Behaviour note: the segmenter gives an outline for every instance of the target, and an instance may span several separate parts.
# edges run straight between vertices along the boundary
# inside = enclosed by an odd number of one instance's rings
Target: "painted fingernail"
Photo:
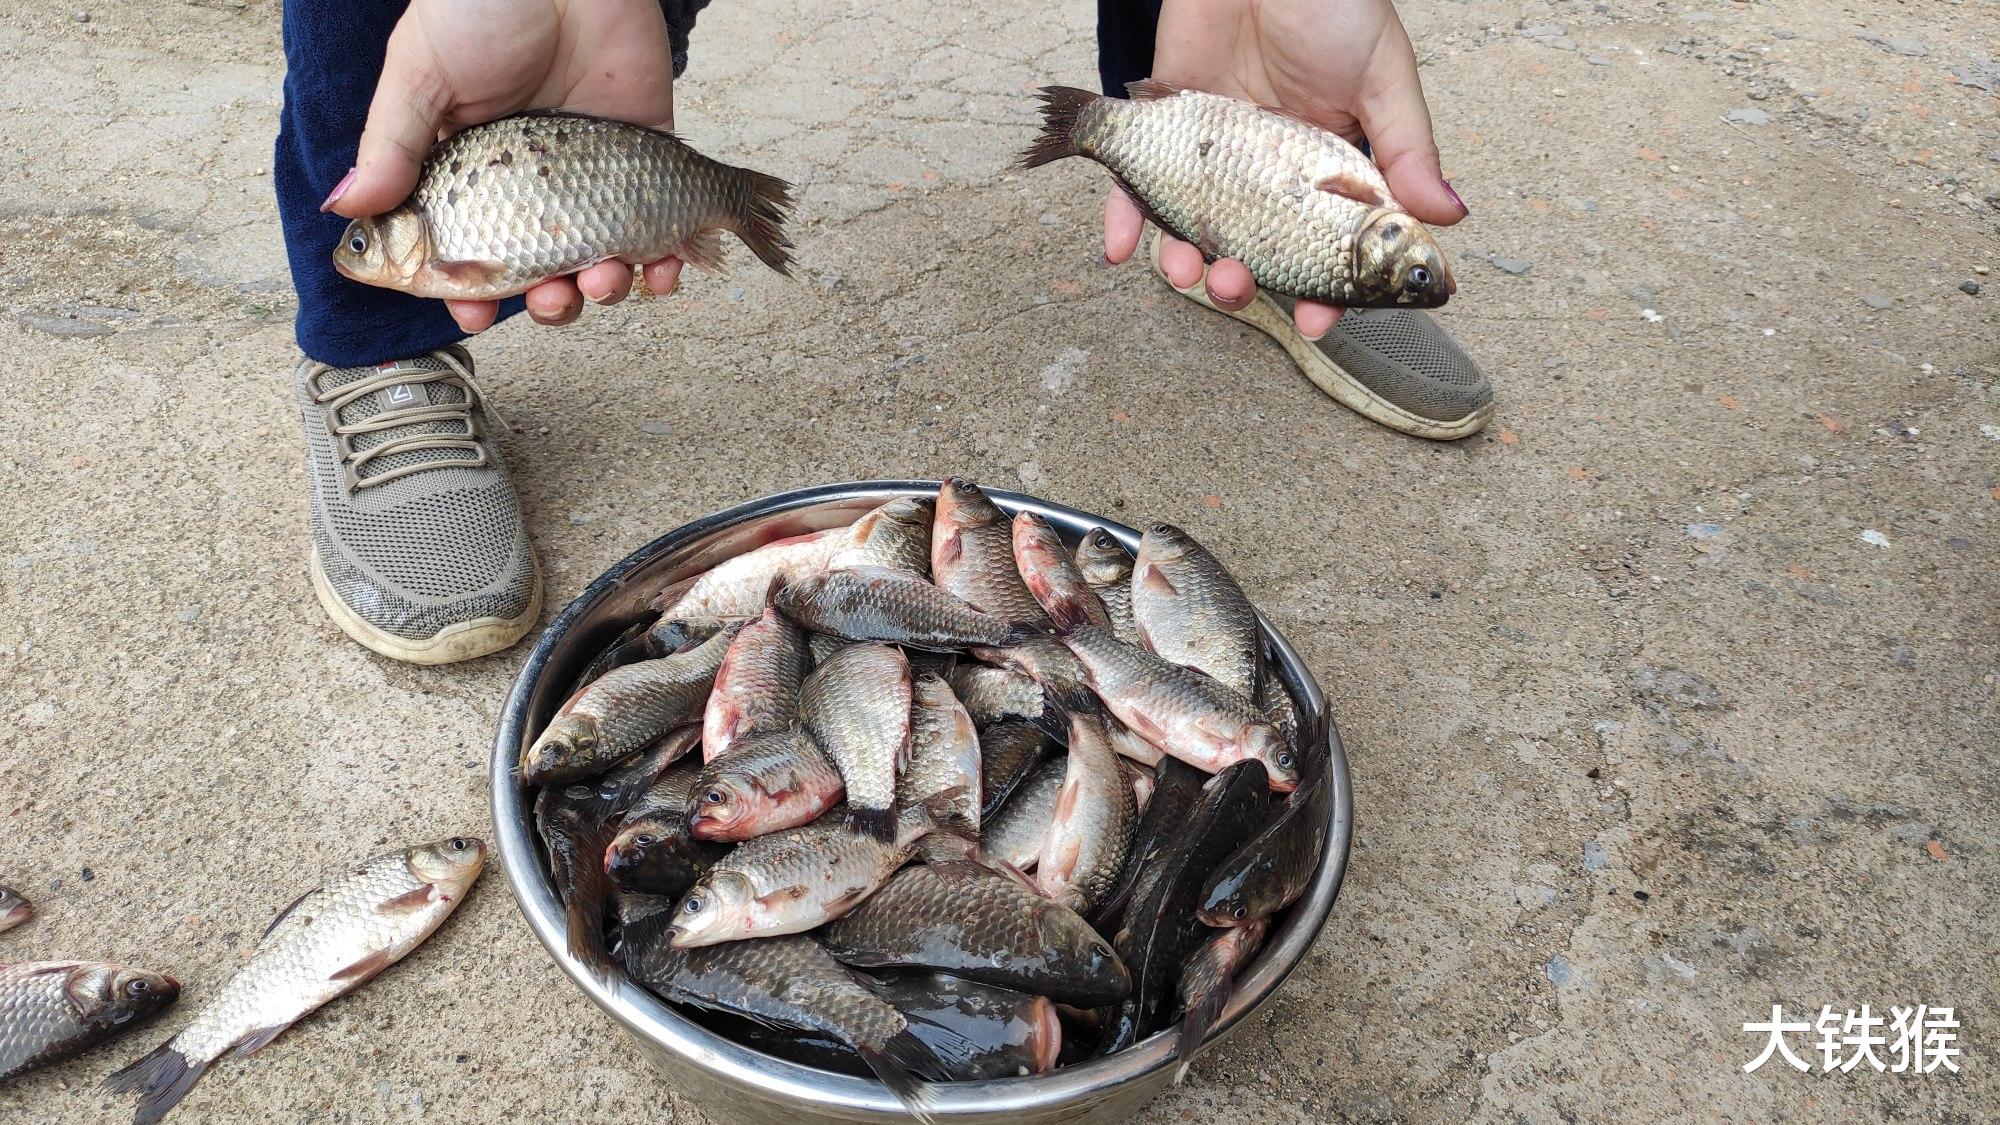
[[[346,174],[338,183],[319,208],[322,213],[330,211],[337,202],[348,189],[356,177],[357,169],[351,167]]]
[[[1445,190],[1450,196],[1459,209],[1462,215],[1469,216],[1469,208],[1455,190],[1449,180],[1443,180],[1442,183]]]

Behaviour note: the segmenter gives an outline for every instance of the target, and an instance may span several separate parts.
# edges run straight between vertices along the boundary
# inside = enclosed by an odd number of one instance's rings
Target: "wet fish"
[[[1053,1003],[1046,998],[939,973],[898,972],[887,974],[872,990],[906,1017],[912,1034],[925,1043],[945,1066],[949,1081],[973,1081],[1021,1076],[1051,1071],[1061,1050],[1061,1026]]]
[[[1082,663],[1062,640],[1052,637],[1035,637],[1001,648],[982,648],[972,650],[980,659],[1000,663],[1009,669],[1029,676],[1043,691],[1046,697],[1058,700],[1082,700],[1090,694],[1087,671]],[[1107,730],[1114,750],[1146,766],[1156,765],[1165,753],[1160,747],[1114,719],[1107,723]],[[1066,737],[1068,720],[1059,709],[1046,706],[1034,721],[1058,741]]]
[[[893,836],[896,781],[907,758],[910,735],[911,679],[907,662],[899,649],[883,644],[852,644],[833,654],[807,678],[801,692],[799,715],[803,727],[839,770],[845,783],[848,814],[858,828],[885,840]]]
[[[980,732],[982,819],[992,817],[1028,779],[1049,750],[1049,738],[1037,727],[1021,720],[1004,720],[988,726]]]
[[[680,726],[700,720],[718,669],[733,638],[733,626],[686,652],[621,667],[608,672],[569,698],[522,756],[521,775],[526,782],[541,785],[562,784],[598,774]]]
[[[588,662],[570,689],[572,695],[611,669],[640,660],[666,655],[664,651],[653,651],[654,646],[649,643],[654,618],[649,616],[632,624],[623,630],[616,639]]]
[[[1153,772],[1128,758],[1121,757],[1119,760],[1125,776],[1133,793],[1136,813],[1142,814],[1148,805],[1154,789],[1155,777]]]
[[[1104,932],[1114,932],[1111,923],[1121,917],[1130,898],[1146,896],[1139,884],[1146,876],[1157,877],[1159,852],[1179,833],[1209,777],[1196,768],[1169,757],[1157,767],[1150,796],[1136,826],[1124,866],[1097,910],[1089,918]]]
[[[1070,714],[1067,766],[1037,862],[1035,879],[1038,890],[1081,914],[1087,914],[1114,888],[1129,848],[1136,819],[1134,796],[1130,783],[1112,747],[1104,718],[1093,710],[1078,709]]]
[[[1047,627],[1048,617],[1021,578],[1014,561],[1011,522],[976,484],[953,477],[943,482],[938,497],[931,544],[932,576],[939,586],[981,610],[1012,623]]]
[[[1132,607],[1136,626],[1144,646],[1168,661],[1197,669],[1247,699],[1255,695],[1261,663],[1259,619],[1253,606],[1224,566],[1194,538],[1173,524],[1155,523],[1144,533],[1132,579]]]
[[[948,674],[950,685],[977,725],[983,728],[1000,721],[1010,719],[1038,721],[1044,709],[1044,696],[1040,685],[1024,673],[971,661],[958,661]]]
[[[981,825],[982,787],[981,742],[971,717],[957,699],[946,680],[934,674],[915,677],[912,684],[911,731],[909,757],[899,785],[898,804],[903,806],[922,805],[940,798],[948,801],[950,810],[945,825],[960,834],[977,838]]]
[[[850,528],[834,528],[777,539],[727,559],[692,578],[668,586],[654,599],[664,627],[683,621],[699,622],[754,618],[765,612],[773,586],[822,573],[835,553],[849,545]]]
[[[1199,249],[1205,259],[1238,258],[1264,290],[1351,307],[1437,307],[1456,290],[1451,273],[1432,234],[1397,202],[1375,163],[1346,140],[1298,116],[1215,94],[1180,89],[1148,79],[1128,85],[1130,101],[1065,87],[1042,89],[1042,133],[1022,158],[1029,168],[1080,155],[1107,167],[1148,220]]]
[[[1286,744],[1299,751],[1302,773],[1307,765],[1317,760],[1317,756],[1307,754],[1298,709],[1293,697],[1277,675],[1267,672],[1260,680],[1255,698],[1256,705],[1279,731]]]
[[[639,265],[671,255],[711,271],[721,269],[723,231],[734,233],[766,266],[789,275],[791,244],[782,229],[793,204],[789,185],[776,177],[710,160],[668,132],[571,113],[539,111],[518,114],[462,130],[433,147],[410,198],[387,214],[356,219],[349,225],[333,257],[336,270],[354,280],[425,297],[487,301],[525,292],[536,284],[608,259]]]
[[[996,616],[982,612],[926,580],[904,571],[865,566],[839,569],[786,586],[774,599],[778,610],[807,628],[851,640],[882,642],[944,652],[974,646],[1004,645],[1030,633]]]
[[[131,1029],[175,1002],[180,985],[170,977],[114,963],[74,961],[41,961],[0,965],[0,1085],[20,1074],[66,1059]]]
[[[24,895],[10,887],[0,885],[0,932],[5,932],[23,924],[32,918],[34,912],[32,904]]]
[[[486,845],[472,837],[456,837],[378,856],[298,899],[270,924],[249,961],[215,992],[189,1025],[156,1050],[105,1080],[109,1090],[139,1093],[134,1125],[150,1125],[172,1109],[215,1061],[232,1048],[238,1055],[251,1055],[319,1006],[360,986],[414,949],[454,911],[484,867]]]
[[[810,665],[804,632],[774,609],[766,609],[762,616],[741,629],[730,642],[718,668],[704,711],[701,737],[703,761],[713,762],[740,739],[750,735],[789,728],[795,720],[800,689]]]
[[[1041,517],[1029,512],[1021,512],[1015,516],[1012,526],[1012,543],[1015,562],[1022,579],[1038,603],[1060,630],[1086,624],[1109,629],[1114,625],[1106,606],[1086,580],[1056,531]]]
[[[680,901],[672,926],[675,946],[693,947],[740,939],[798,933],[812,929],[849,912],[882,887],[915,850],[916,842],[934,826],[929,807],[902,810],[893,839],[883,840],[833,815],[806,825],[746,841],[714,864]]]
[[[820,633],[808,632],[807,637],[808,650],[815,667],[826,663],[836,652],[852,643],[843,639]]]
[[[726,756],[702,767],[689,788],[689,830],[696,839],[715,841],[741,841],[811,822],[840,802],[845,790],[841,774],[809,737],[795,727],[752,736],[738,743]]]
[[[905,571],[921,577],[929,576],[930,534],[936,501],[928,497],[903,497],[888,502],[868,512],[848,528],[843,543],[829,559],[828,570],[869,565]]]
[[[1158,871],[1132,899],[1114,943],[1120,957],[1130,968],[1133,979],[1132,993],[1112,1018],[1102,1051],[1120,1050],[1165,1024],[1183,966],[1210,932],[1195,915],[1202,886],[1214,869],[1255,831],[1267,806],[1267,783],[1261,763],[1251,760],[1229,766],[1208,781],[1181,829],[1156,857]]]
[[[1205,675],[1118,640],[1108,631],[1085,627],[1065,635],[1064,641],[1084,667],[1087,681],[1113,715],[1150,744],[1210,773],[1247,758],[1264,763],[1272,788],[1284,792],[1297,785],[1296,755],[1268,719],[1249,701]]]
[[[1238,927],[1215,934],[1204,942],[1182,971],[1178,986],[1178,997],[1182,1015],[1176,1050],[1179,1061],[1174,1079],[1176,1085],[1182,1082],[1209,1030],[1220,1015],[1233,991],[1234,980],[1262,943],[1268,927],[1267,919],[1257,919]]]
[[[684,756],[694,737],[682,733],[630,758],[595,780],[542,789],[535,802],[535,822],[556,886],[565,908],[569,952],[604,975],[614,966],[603,944],[602,922],[613,895],[613,884],[606,858],[626,811],[662,777],[677,756]]]
[[[857,967],[930,969],[1047,997],[1057,1002],[1091,1006],[1113,1003],[1128,994],[1131,978],[1110,945],[1069,908],[1035,895],[1008,878],[959,864],[946,867],[919,865],[902,870],[869,900],[815,935],[838,960]]]
[[[1237,927],[1275,914],[1297,900],[1309,885],[1320,860],[1329,828],[1330,781],[1321,771],[1288,797],[1273,819],[1245,844],[1223,861],[1204,884],[1198,913],[1205,924],[1218,928]]]
[[[947,1076],[929,1050],[909,1032],[906,1020],[810,938],[783,936],[682,949],[657,940],[627,953],[627,969],[637,981],[669,1001],[740,1016],[760,1024],[787,1027],[831,1036],[856,1051],[873,1071],[921,1121],[932,1122],[927,1097],[916,1075]]]
[[[1035,765],[1016,790],[991,816],[981,837],[982,852],[990,859],[1008,864],[1021,871],[1031,871],[1038,862],[1054,816],[1057,797],[1062,788],[1068,765],[1066,758],[1058,757]]]
[[[1133,617],[1130,579],[1135,565],[1134,557],[1115,536],[1102,527],[1087,532],[1079,542],[1075,555],[1078,571],[1105,607],[1114,633],[1121,640],[1134,644],[1140,643]]]
[[[668,895],[681,894],[726,849],[697,840],[690,829],[689,807],[696,778],[703,768],[697,757],[687,756],[673,762],[625,812],[603,857],[604,870],[621,891]],[[698,738],[698,731],[689,727],[683,737]]]

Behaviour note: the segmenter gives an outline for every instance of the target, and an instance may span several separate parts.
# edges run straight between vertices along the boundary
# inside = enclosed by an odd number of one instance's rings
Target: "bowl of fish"
[[[765,497],[666,533],[605,572],[553,620],[526,661],[503,711],[490,775],[498,856],[528,923],[569,978],[631,1035],[673,1083],[723,1120],[1047,1122],[1123,1119],[1184,1075],[1196,1052],[1224,1036],[1279,989],[1325,925],[1346,869],[1353,793],[1334,720],[1310,671],[1212,553],[1171,523],[1138,530],[1062,504],[955,480],[841,483]]]

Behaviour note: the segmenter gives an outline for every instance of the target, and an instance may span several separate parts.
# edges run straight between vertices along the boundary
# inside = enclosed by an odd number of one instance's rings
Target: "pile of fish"
[[[1272,922],[1308,886],[1326,840],[1330,791],[1322,742],[1264,662],[1257,613],[1225,567],[1193,538],[1167,523],[1146,530],[1136,558],[1101,527],[1070,548],[1047,522],[1026,511],[1010,519],[977,485],[952,479],[936,495],[895,498],[844,527],[769,542],[658,593],[654,610],[599,655],[519,760],[552,877],[566,909],[570,951],[606,977],[621,970],[710,1027],[757,1049],[824,1069],[877,1076],[924,1117],[923,1083],[1026,1075],[1117,1050],[1178,1024],[1183,1071]]]
[[[485,845],[475,838],[454,838],[386,853],[299,897],[269,924],[248,961],[229,979],[176,1036],[106,1080],[107,1089],[139,1094],[133,1121],[139,1125],[157,1122],[185,1096],[207,1069],[227,1053],[249,1056],[321,1005],[362,985],[424,941],[455,909],[484,867]],[[173,978],[115,963],[61,960],[0,963],[0,1082],[70,1057],[133,1028],[175,1002],[182,988]],[[14,890],[0,886],[0,932],[31,918],[32,906]]]

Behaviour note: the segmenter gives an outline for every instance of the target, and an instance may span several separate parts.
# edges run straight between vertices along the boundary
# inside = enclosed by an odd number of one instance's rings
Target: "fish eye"
[[[135,979],[127,983],[127,992],[134,996],[142,995],[149,991],[151,986],[145,979]]]
[[[705,904],[699,896],[690,896],[685,902],[683,906],[683,912],[687,914],[695,914],[701,912]]]
[[[365,234],[357,232],[348,240],[348,248],[355,254],[365,253],[368,244]]]
[[[1238,905],[1232,911],[1232,917],[1239,920],[1244,918],[1247,913],[1247,908],[1242,905]]]
[[[1430,280],[1430,274],[1427,268],[1421,265],[1414,267],[1410,270],[1409,277],[1413,285],[1420,287],[1427,285]]]
[[[703,799],[704,803],[713,805],[720,804],[724,801],[724,796],[720,790],[712,789],[704,795]]]
[[[634,837],[633,843],[641,848],[649,847],[657,843],[657,839],[654,835],[647,833],[643,833]]]
[[[469,842],[464,838],[455,836],[447,840],[447,846],[452,850],[457,851],[466,850],[469,846]]]
[[[1295,764],[1295,757],[1289,752],[1280,752],[1276,759],[1279,767],[1285,769],[1291,769]]]

